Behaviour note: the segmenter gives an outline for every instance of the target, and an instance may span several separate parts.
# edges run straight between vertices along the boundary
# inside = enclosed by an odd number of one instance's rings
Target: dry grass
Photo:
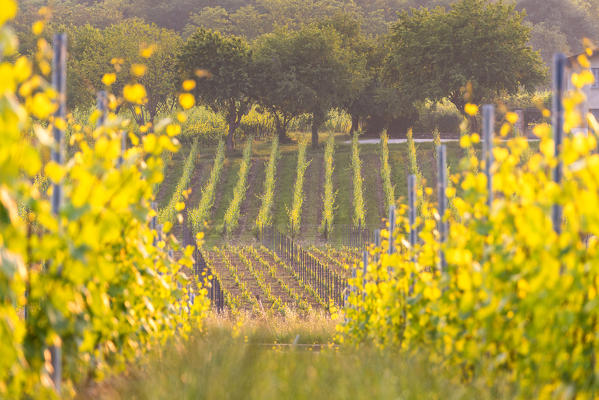
[[[263,346],[268,343],[291,343],[298,334],[302,343],[330,343],[335,332],[335,322],[327,314],[315,312],[303,315],[291,311],[284,317],[267,316],[253,317],[249,314],[241,314],[235,317],[213,314],[208,317],[202,331],[195,334],[188,340],[175,340],[157,349],[123,373],[97,384],[87,385],[78,393],[81,399],[295,399],[471,399],[511,398],[508,386],[496,381],[490,387],[478,380],[463,385],[459,370],[443,370],[429,363],[423,353],[410,355],[392,350],[381,351],[369,346],[352,347],[336,346],[311,347]]]
[[[243,338],[245,342],[256,343],[293,343],[299,334],[299,340],[295,343],[308,344],[325,344],[330,343],[334,340],[336,321],[332,319],[329,314],[323,311],[313,311],[304,315],[292,309],[286,309],[285,316],[264,314],[257,316],[248,312],[242,312],[234,317],[227,314],[211,313],[205,321],[204,333],[209,335],[213,333],[229,335],[235,338]]]

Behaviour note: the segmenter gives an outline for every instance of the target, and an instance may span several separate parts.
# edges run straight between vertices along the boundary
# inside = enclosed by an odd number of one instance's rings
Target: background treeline
[[[48,4],[54,11],[54,20],[59,23],[78,25],[90,24],[96,27],[103,28],[130,18],[138,18],[161,27],[173,30],[184,36],[188,36],[199,26],[252,39],[262,34],[271,32],[279,26],[295,27],[322,19],[342,11],[360,18],[364,33],[372,35],[386,34],[390,24],[396,20],[397,12],[414,7],[448,6],[452,0],[224,0],[174,0],[170,1],[152,0],[19,0],[20,13],[16,20],[19,36],[26,37],[30,23],[35,21],[38,8]],[[515,0],[517,10],[527,10],[525,20],[532,28],[531,43],[535,49],[540,51],[546,62],[555,51],[576,52],[581,49],[581,40],[584,36],[594,40],[599,39],[599,28],[595,22],[599,17],[599,0]]]
[[[170,112],[182,81],[199,69],[210,71],[212,76],[197,77],[196,97],[201,107],[184,130],[220,133],[240,130],[247,133],[276,131],[283,139],[288,128],[317,131],[325,124],[349,130],[360,128],[374,135],[387,128],[391,136],[404,135],[408,127],[427,132],[438,126],[442,132],[458,131],[464,101],[501,100],[509,106],[530,107],[540,102],[548,103],[546,66],[555,50],[569,53],[580,50],[582,37],[599,38],[599,30],[593,22],[599,15],[599,0],[524,0],[503,3],[484,0],[461,1],[461,6],[452,6],[452,0],[177,0],[171,1],[145,0],[62,1],[22,0],[15,25],[22,54],[32,54],[37,43],[30,29],[42,5],[53,10],[46,36],[59,29],[69,32],[69,107],[81,113],[95,101],[95,93],[103,87],[102,77],[108,72],[118,72],[111,89],[116,92],[133,79],[138,79],[147,88],[147,101],[140,110],[130,110],[140,126],[152,121],[158,114]],[[139,78],[132,67],[141,62],[138,47],[155,42],[156,50]],[[214,56],[218,46],[237,61],[223,68],[230,59],[226,57],[215,63],[203,65],[197,55]],[[472,29],[459,29],[470,22],[474,22]],[[531,45],[538,53],[529,52],[525,45]],[[211,40],[213,48],[201,47]],[[228,84],[230,90],[215,90]]]
[[[188,36],[196,27],[201,26],[251,38],[273,31],[277,26],[287,25],[295,27],[321,19],[340,11],[360,17],[364,31],[368,34],[383,34],[387,32],[389,24],[395,21],[397,11],[419,6],[430,7],[450,5],[451,0],[231,0],[98,0],[20,0],[19,4],[21,12],[17,20],[20,24],[34,21],[37,9],[43,5],[50,5],[54,11],[56,21],[77,25],[90,24],[97,27],[105,27],[123,20],[136,17]],[[582,37],[597,39],[599,30],[595,23],[599,15],[599,0],[516,0],[517,8],[527,10],[526,20],[533,28],[531,41],[535,48],[541,51],[544,57],[557,50],[568,51],[579,51]]]

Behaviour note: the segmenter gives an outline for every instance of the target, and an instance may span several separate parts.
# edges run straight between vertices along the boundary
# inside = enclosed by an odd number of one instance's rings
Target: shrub
[[[435,129],[439,129],[443,133],[455,133],[459,132],[459,126],[463,118],[463,117],[452,102],[445,100],[437,103],[427,102],[418,107],[418,121],[413,128],[420,132],[431,132]]]

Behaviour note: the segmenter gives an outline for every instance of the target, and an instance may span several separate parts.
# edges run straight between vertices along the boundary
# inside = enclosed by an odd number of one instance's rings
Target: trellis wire
[[[333,300],[336,304],[341,305],[346,304],[348,291],[348,282],[346,278],[327,268],[323,262],[316,258],[308,251],[304,249],[294,239],[280,232],[271,226],[265,229],[262,244],[269,248],[290,266],[305,283],[313,288],[321,297]]]

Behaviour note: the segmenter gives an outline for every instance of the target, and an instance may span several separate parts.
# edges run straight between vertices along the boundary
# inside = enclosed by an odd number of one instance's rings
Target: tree
[[[189,24],[184,27],[184,36],[188,37],[194,33],[199,28],[214,30],[226,34],[230,33],[231,29],[231,24],[227,10],[219,6],[217,7],[205,7],[198,13],[192,13],[189,18]]]
[[[224,115],[228,125],[228,131],[226,139],[227,150],[233,149],[233,136],[243,117],[251,107],[252,79],[251,81],[252,58],[249,46],[243,39],[233,36],[225,36],[217,32],[200,28],[187,40],[179,56],[178,64],[180,68],[186,76],[193,76],[198,81],[194,92],[198,102],[207,105],[215,111]],[[203,74],[196,74],[198,70],[208,72]]]
[[[240,8],[228,16],[231,23],[231,29],[233,34],[245,37],[249,40],[255,39],[257,37],[268,32],[272,31],[273,26],[273,22],[269,15],[260,12],[253,5],[248,5]]]
[[[182,40],[176,33],[170,30],[158,27],[154,24],[148,24],[139,19],[130,19],[103,29],[103,38],[106,48],[106,59],[110,60],[117,59],[123,60],[116,81],[111,89],[117,93],[121,93],[126,84],[137,81],[145,87],[147,94],[147,101],[140,109],[140,113],[135,112],[133,105],[130,106],[137,123],[142,125],[148,122],[152,122],[159,111],[174,103],[174,99],[178,89],[176,85],[180,81],[176,64],[176,56],[182,45]],[[136,64],[145,65],[146,69],[142,76],[138,76],[132,72],[132,67]],[[155,51],[148,57],[142,57],[140,50],[147,47],[153,47]],[[107,68],[107,73],[109,64],[105,64]]]
[[[312,115],[312,146],[318,145],[318,130],[330,109],[341,105],[347,94],[350,77],[347,60],[341,50],[339,34],[331,28],[308,25],[297,31],[282,30],[260,37],[256,44],[255,54],[256,100],[273,114],[277,131],[281,141],[288,140],[286,133],[289,122],[298,115],[308,113]]]
[[[88,107],[95,103],[96,94],[102,87],[101,79],[104,73],[108,72],[111,67],[110,64],[109,53],[104,38],[102,30],[96,28],[90,25],[75,27],[71,27],[66,30],[68,37],[68,48],[69,56],[67,59],[67,106],[72,109],[78,107]],[[59,30],[64,31],[61,27]]]
[[[159,28],[153,24],[147,24],[139,19],[130,19],[103,29],[98,29],[89,25],[65,27],[57,27],[57,29],[68,33],[69,55],[67,65],[69,78],[67,84],[69,108],[88,107],[94,104],[97,92],[105,87],[101,80],[104,74],[114,72],[117,67],[116,80],[111,86],[112,92],[120,94],[126,84],[136,81],[144,85],[147,94],[145,102],[136,113],[134,105],[128,104],[137,123],[142,126],[147,122],[152,122],[159,111],[172,103],[177,91],[176,84],[178,80],[175,55],[181,45],[181,40],[177,34],[170,30]],[[153,54],[148,58],[140,56],[140,48],[151,45],[155,47]],[[136,64],[145,65],[145,72],[140,77],[134,74],[131,67]],[[113,60],[118,60],[118,63],[112,63]]]
[[[342,107],[352,118],[351,133],[357,130],[361,119],[369,115],[370,107],[374,102],[374,88],[377,77],[376,70],[382,58],[376,57],[378,48],[375,40],[370,40],[363,35],[360,20],[354,15],[339,13],[332,17],[321,21],[319,25],[332,28],[340,35],[342,49],[348,62],[350,77],[346,96],[342,103]]]
[[[588,4],[589,9],[587,10],[581,5],[581,1],[571,0],[519,0],[517,4],[517,9],[526,11],[526,19],[535,24],[544,23],[546,27],[555,32],[563,32],[567,39],[567,43],[569,48],[575,51],[582,51],[582,38],[587,37],[594,40],[599,38],[599,30],[597,27],[596,22],[598,15],[593,15],[591,8],[591,4]],[[549,39],[553,41],[557,39],[553,38]]]
[[[551,65],[553,55],[557,52],[561,52],[568,55],[571,51],[568,43],[567,36],[554,26],[551,26],[545,22],[541,22],[532,26],[530,43],[532,47],[540,52],[542,58],[547,65]]]
[[[500,2],[490,3],[485,0],[458,0],[449,10],[439,7],[431,10],[424,8],[401,12],[398,20],[393,26],[390,41],[391,50],[385,64],[385,77],[392,82],[411,103],[428,99],[436,101],[446,97],[463,112],[466,101],[477,103],[491,100],[502,94],[513,94],[523,87],[530,90],[544,81],[545,69],[539,54],[529,46],[530,27],[523,23],[524,14],[516,11],[513,5]],[[471,93],[465,93],[470,82],[472,89]],[[471,95],[467,100],[465,94]]]

